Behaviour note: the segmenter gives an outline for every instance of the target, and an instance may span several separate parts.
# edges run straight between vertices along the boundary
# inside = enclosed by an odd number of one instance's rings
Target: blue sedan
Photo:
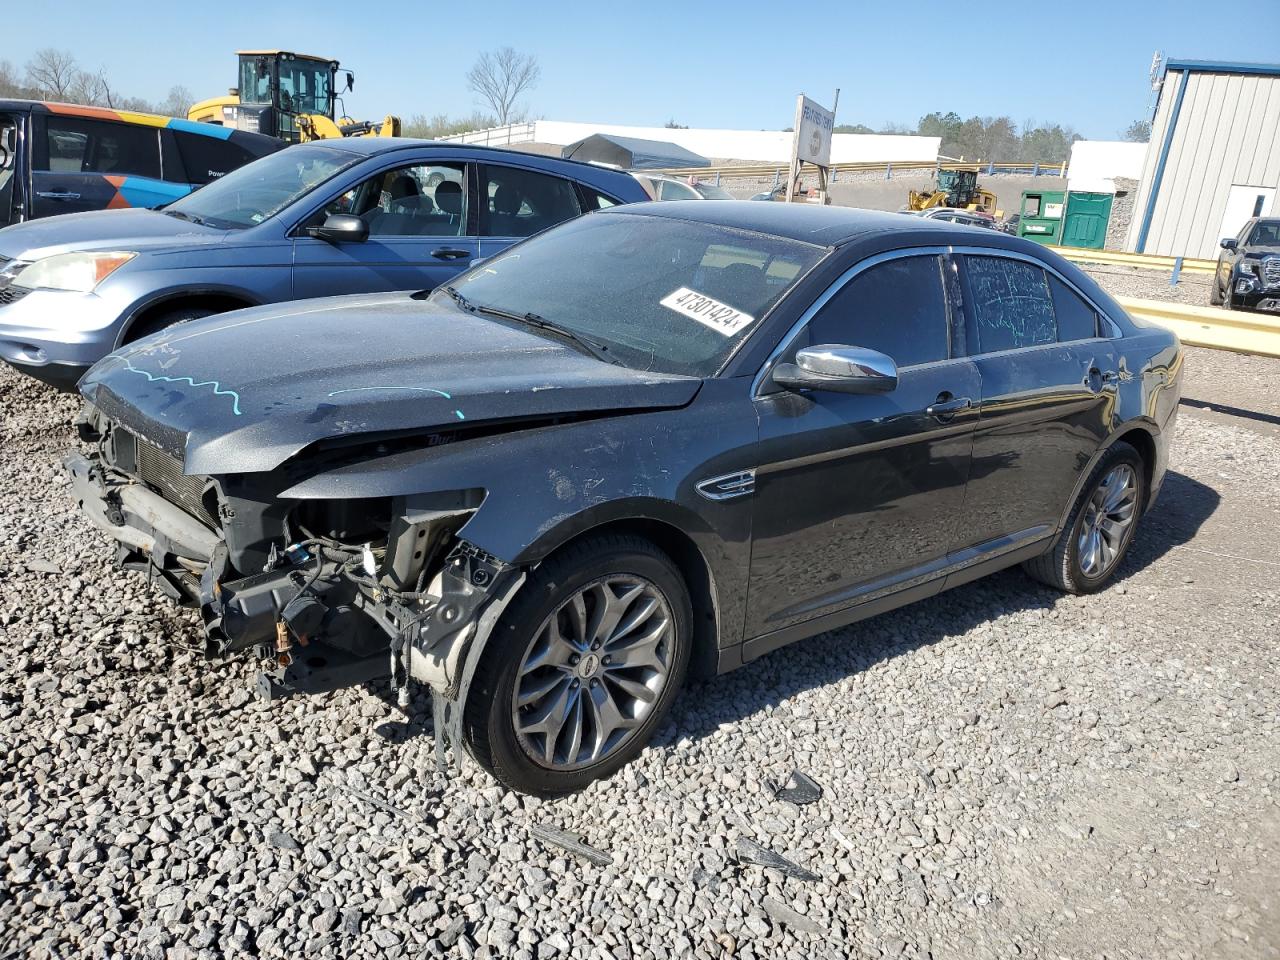
[[[250,306],[331,295],[431,289],[518,240],[592,210],[649,199],[640,185],[626,173],[585,163],[497,149],[406,139],[357,138],[294,146],[240,168],[160,210],[118,210],[69,215],[20,224],[0,230],[0,358],[21,371],[62,388],[70,388],[89,365],[120,346],[181,321]]]

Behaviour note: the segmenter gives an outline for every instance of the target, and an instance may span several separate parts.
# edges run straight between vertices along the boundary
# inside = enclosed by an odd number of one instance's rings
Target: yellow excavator
[[[931,192],[909,191],[908,210],[921,211],[937,207],[946,207],[972,210],[997,216],[997,198],[995,194],[978,187],[977,182],[978,166],[966,169],[944,169],[937,172],[937,189]]]
[[[239,130],[262,133],[291,142],[303,142],[352,136],[399,137],[401,125],[399,117],[388,115],[380,122],[359,122],[347,117],[338,117],[339,93],[350,91],[354,84],[354,75],[336,60],[278,50],[238,51],[239,84],[226,95],[201,101],[190,108],[187,119],[232,127]],[[340,78],[346,81],[343,91],[337,90]]]

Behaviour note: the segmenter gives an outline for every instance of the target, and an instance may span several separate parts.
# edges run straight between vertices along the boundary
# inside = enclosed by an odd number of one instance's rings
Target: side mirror
[[[785,363],[775,366],[772,375],[773,381],[790,390],[822,390],[855,394],[890,392],[897,387],[898,373],[895,361],[890,357],[877,351],[856,346],[834,345],[820,345],[802,349],[797,352],[795,363]]]
[[[1220,242],[1220,247],[1225,250],[1231,251],[1233,252],[1237,250],[1238,246],[1237,240],[1234,238],[1223,238]]]
[[[349,92],[353,90],[354,86],[354,76],[352,72],[348,71],[345,75],[346,83],[346,90]]]
[[[311,237],[333,243],[348,242],[364,242],[368,237],[368,225],[361,217],[350,214],[330,214],[322,226],[314,226],[307,228],[307,234]]]

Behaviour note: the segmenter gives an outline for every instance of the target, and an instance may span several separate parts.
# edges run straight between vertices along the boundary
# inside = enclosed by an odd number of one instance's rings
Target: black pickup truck
[[[1225,306],[1229,309],[1241,308],[1280,313],[1280,218],[1250,218],[1237,236],[1222,239],[1215,277],[1210,293],[1210,304]]]

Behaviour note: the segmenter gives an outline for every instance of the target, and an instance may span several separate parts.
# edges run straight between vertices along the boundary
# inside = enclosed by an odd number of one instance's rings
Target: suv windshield
[[[826,248],[790,239],[668,217],[605,213],[586,216],[558,227],[476,266],[449,288],[435,291],[432,300],[448,304],[454,287],[478,311],[489,309],[558,326],[585,340],[604,346],[607,359],[637,369],[698,376],[713,376],[764,315],[798,279],[825,254]]]
[[[253,226],[275,215],[347,167],[359,161],[361,157],[338,149],[317,145],[303,145],[288,148],[243,166],[166,207],[167,214],[224,229],[241,229]]]

